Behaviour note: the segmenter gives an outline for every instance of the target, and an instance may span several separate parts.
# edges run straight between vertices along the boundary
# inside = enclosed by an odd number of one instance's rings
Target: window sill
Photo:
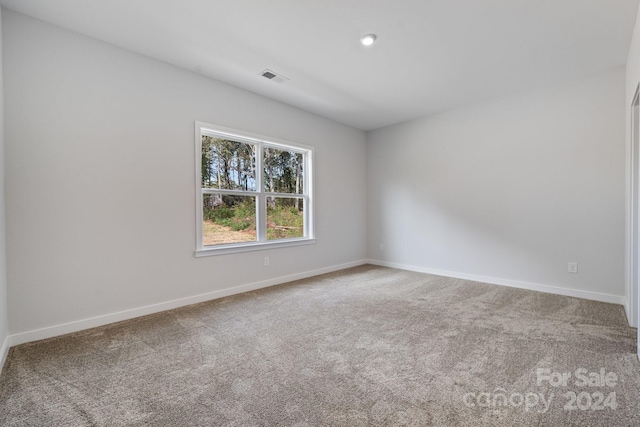
[[[316,244],[316,238],[307,238],[302,239],[281,240],[273,242],[253,242],[241,244],[220,245],[215,247],[209,247],[201,249],[195,251],[195,257],[197,258],[229,254],[265,250],[286,247]]]

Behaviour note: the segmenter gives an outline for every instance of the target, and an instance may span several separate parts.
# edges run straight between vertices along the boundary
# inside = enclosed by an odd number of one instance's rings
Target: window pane
[[[270,240],[292,238],[304,237],[304,200],[300,198],[267,197],[267,239]]]
[[[256,149],[255,145],[202,135],[202,149],[201,158],[202,166],[201,182],[202,188],[209,188],[252,191],[256,191]]]
[[[303,178],[304,158],[303,154],[269,147],[264,147],[264,189],[268,192],[303,194],[303,188],[304,182]]]
[[[255,197],[251,196],[222,195],[218,194],[203,194],[203,245],[208,246],[224,244],[256,241],[256,212]]]

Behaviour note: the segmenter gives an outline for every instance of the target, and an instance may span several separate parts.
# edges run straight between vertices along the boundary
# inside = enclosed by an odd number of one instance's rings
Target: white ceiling
[[[0,0],[2,6],[167,62],[364,130],[373,129],[475,102],[584,76],[626,63],[639,0],[118,0]],[[271,82],[258,74],[268,68],[291,79],[284,83]],[[359,42],[360,37],[368,33],[377,33],[378,43],[365,49]]]

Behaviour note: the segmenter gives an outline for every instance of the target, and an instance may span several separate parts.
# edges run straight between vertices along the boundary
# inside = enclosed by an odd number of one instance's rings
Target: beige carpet
[[[0,426],[136,426],[147,425],[170,426],[389,426],[414,425],[470,426],[511,425],[640,426],[640,364],[636,358],[635,329],[629,328],[621,306],[384,268],[365,266],[327,275],[12,348],[0,379]]]

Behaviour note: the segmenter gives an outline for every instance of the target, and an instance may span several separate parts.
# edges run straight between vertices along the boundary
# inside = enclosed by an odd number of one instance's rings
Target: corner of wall
[[[2,48],[2,8],[0,8],[0,342],[2,343],[0,349],[0,372],[4,364],[9,349],[10,343],[8,329],[7,283],[6,276],[6,249],[5,226],[4,173],[5,175],[4,160],[4,106]]]

